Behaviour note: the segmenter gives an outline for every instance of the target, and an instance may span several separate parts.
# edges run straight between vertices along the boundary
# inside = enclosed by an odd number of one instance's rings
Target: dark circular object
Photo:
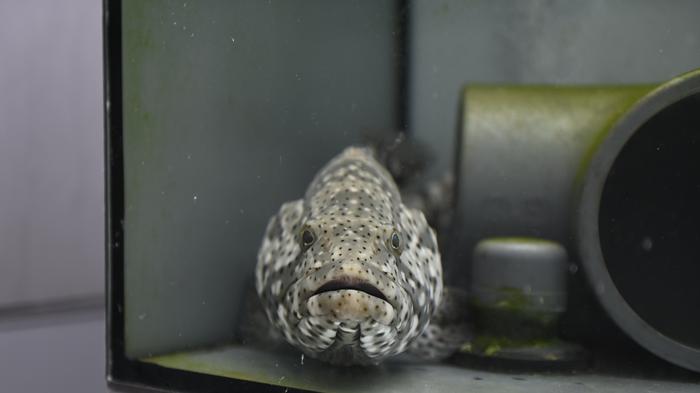
[[[315,241],[315,237],[313,233],[310,229],[304,229],[301,237],[302,243],[304,247],[308,247],[312,245]]]
[[[401,244],[401,240],[399,235],[395,232],[393,232],[391,236],[390,243],[392,248],[396,251],[398,251],[400,248]]]
[[[642,99],[616,123],[596,151],[588,168],[582,185],[576,227],[579,254],[593,289],[606,311],[623,330],[641,345],[657,355],[683,367],[700,372],[700,225],[700,72],[696,71],[662,85]]]

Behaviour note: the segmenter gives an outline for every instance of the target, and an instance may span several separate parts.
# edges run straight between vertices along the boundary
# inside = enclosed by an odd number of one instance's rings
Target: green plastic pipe
[[[452,253],[459,261],[467,261],[476,242],[487,237],[534,237],[553,240],[565,245],[583,267],[593,291],[611,318],[638,343],[659,356],[691,370],[700,371],[700,289],[700,285],[691,285],[688,277],[700,278],[700,258],[694,238],[700,243],[700,225],[692,227],[690,216],[700,213],[700,152],[700,71],[694,71],[659,85],[602,86],[470,86],[464,89],[457,147],[457,215]],[[469,262],[455,269],[467,281]]]

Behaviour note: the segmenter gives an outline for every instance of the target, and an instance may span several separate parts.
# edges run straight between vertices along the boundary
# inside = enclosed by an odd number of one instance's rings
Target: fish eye
[[[391,235],[389,242],[391,247],[395,252],[399,252],[401,247],[401,238],[398,233],[394,231]]]
[[[304,247],[308,247],[312,245],[315,241],[315,236],[313,232],[313,231],[308,228],[305,228],[301,233],[301,242]]]

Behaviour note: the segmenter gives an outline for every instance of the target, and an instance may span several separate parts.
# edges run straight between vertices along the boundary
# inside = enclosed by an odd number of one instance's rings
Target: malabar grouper
[[[377,161],[369,148],[349,147],[333,159],[315,176],[302,199],[284,203],[277,214],[270,219],[259,251],[255,275],[255,286],[268,319],[286,341],[309,356],[335,364],[376,364],[389,357],[405,352],[426,359],[441,359],[454,352],[468,332],[458,330],[464,325],[447,325],[440,322],[451,319],[449,315],[465,311],[455,309],[450,294],[443,285],[443,272],[435,232],[428,224],[422,212],[404,205],[398,188],[389,172]]]

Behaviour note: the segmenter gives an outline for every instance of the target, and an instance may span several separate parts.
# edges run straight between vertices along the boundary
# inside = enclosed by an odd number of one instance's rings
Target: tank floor
[[[208,350],[187,352],[148,358],[143,361],[171,368],[225,377],[255,381],[275,385],[325,392],[458,392],[536,392],[547,393],[600,391],[605,392],[653,392],[668,393],[695,392],[700,391],[700,374],[687,373],[679,369],[662,378],[657,373],[645,374],[636,367],[625,372],[624,363],[613,359],[609,362],[603,362],[586,371],[542,372],[510,372],[460,367],[452,364],[425,364],[398,360],[374,367],[335,367],[303,357],[297,353],[275,353],[248,347],[236,346],[226,346]],[[602,372],[595,370],[601,368],[608,371]]]

